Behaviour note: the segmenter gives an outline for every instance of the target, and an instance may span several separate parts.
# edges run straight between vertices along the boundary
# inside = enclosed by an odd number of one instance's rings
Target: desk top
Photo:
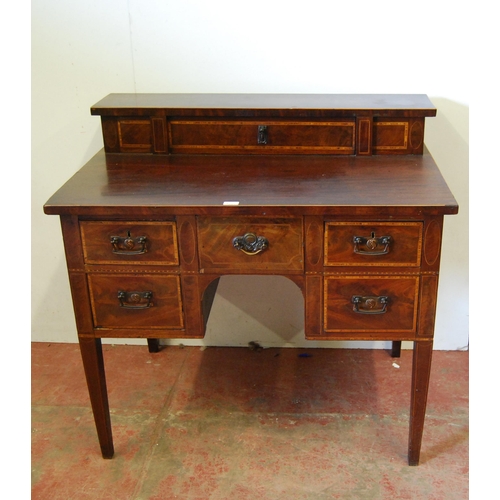
[[[67,214],[93,216],[142,216],[147,217],[188,214],[235,215],[287,215],[414,216],[458,213],[458,205],[430,154],[397,156],[343,157],[307,155],[298,156],[278,155],[249,156],[215,155],[106,155],[101,150],[49,199],[44,208],[46,214]],[[239,202],[236,205],[223,202]]]
[[[300,116],[349,116],[361,111],[366,115],[401,116],[436,116],[436,108],[425,94],[199,94],[195,93],[189,94],[125,94],[110,94],[91,107],[91,115],[114,116],[124,115],[125,110],[127,116],[163,114],[181,116],[185,115],[194,116],[285,116],[290,114],[295,117]]]

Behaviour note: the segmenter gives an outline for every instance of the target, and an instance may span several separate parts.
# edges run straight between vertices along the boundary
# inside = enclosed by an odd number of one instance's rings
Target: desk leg
[[[416,466],[419,462],[421,445],[425,416],[433,347],[433,340],[427,340],[425,341],[414,341],[412,377],[409,438],[408,457],[409,465]]]
[[[401,355],[401,348],[402,342],[400,341],[392,341],[392,345],[391,354],[392,357],[400,357]]]
[[[149,338],[147,340],[148,345],[148,349],[149,353],[158,353],[160,350],[160,341],[159,339]]]
[[[112,459],[114,452],[111,425],[107,392],[104,367],[101,339],[89,338],[79,338],[80,349],[88,387],[96,428],[103,458]]]

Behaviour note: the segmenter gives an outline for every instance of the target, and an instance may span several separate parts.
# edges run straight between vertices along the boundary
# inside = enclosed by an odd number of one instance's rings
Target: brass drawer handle
[[[354,312],[361,314],[382,314],[387,312],[387,307],[389,300],[389,296],[360,296],[356,295],[352,297],[353,308]]]
[[[147,252],[146,242],[147,244],[147,237],[145,236],[132,237],[129,230],[126,237],[112,236],[110,240],[112,247],[112,253],[120,255],[139,255]]]
[[[120,303],[120,307],[132,309],[146,309],[152,307],[153,303],[152,302],[153,293],[150,291],[130,291],[132,292],[118,291],[118,298]]]
[[[369,255],[374,256],[381,255],[385,255],[389,253],[391,240],[391,236],[387,236],[375,237],[374,232],[370,237],[354,236],[353,240],[354,246],[354,253],[362,255]]]
[[[233,240],[233,246],[237,249],[248,255],[255,255],[263,251],[268,248],[269,244],[267,239],[262,236],[258,236],[253,233],[247,233],[243,236],[235,237]]]
[[[266,145],[268,142],[268,127],[265,125],[259,125],[258,128],[257,143],[260,145]]]

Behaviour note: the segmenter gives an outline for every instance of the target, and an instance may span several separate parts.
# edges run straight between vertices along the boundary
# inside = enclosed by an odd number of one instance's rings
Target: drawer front
[[[167,153],[166,130],[166,121],[164,117],[152,116],[136,117],[116,116],[101,116],[103,138],[105,151],[109,153]]]
[[[95,328],[121,328],[138,329],[142,328],[175,329],[183,329],[182,303],[179,277],[171,275],[166,276],[148,275],[132,275],[122,274],[112,275],[90,274],[88,279],[90,292],[94,324]]]
[[[219,271],[223,270],[232,272],[279,271],[303,271],[303,253],[302,218],[292,218],[209,217],[198,218],[198,242],[200,265],[201,272]]]
[[[325,298],[324,323],[326,332],[391,332],[405,334],[416,332],[417,307],[418,303],[419,277],[393,276],[372,276],[368,277],[360,276],[327,276],[325,280]]]
[[[261,121],[185,120],[173,120],[169,122],[169,130],[171,153],[241,153],[274,154],[278,153],[309,154],[354,154],[355,134],[355,121],[347,119],[340,121],[273,121],[265,120]]]
[[[163,265],[172,266],[179,265],[176,227],[174,222],[105,222],[86,221],[80,223],[84,256],[86,264],[119,264],[132,263],[136,265]]]
[[[325,226],[325,266],[408,266],[419,267],[421,260],[422,236],[422,224],[417,222],[398,222],[390,223],[376,222],[372,223],[366,222],[327,222]]]
[[[379,117],[374,119],[373,124],[373,150],[374,154],[422,154],[424,143],[424,118],[411,118],[407,119],[395,118],[383,118]]]

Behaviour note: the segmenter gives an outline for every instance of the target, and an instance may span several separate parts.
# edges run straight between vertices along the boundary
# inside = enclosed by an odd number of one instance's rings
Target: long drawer
[[[143,221],[139,222],[93,221],[81,221],[80,226],[84,256],[86,264],[119,264],[132,263],[136,265],[158,265],[175,266],[179,264],[176,227],[174,222],[149,222]]]
[[[361,332],[389,332],[402,335],[416,332],[416,324],[418,303],[419,283],[418,276],[343,276],[325,276],[324,289],[324,328],[326,332],[348,333]]]
[[[163,329],[180,329],[184,327],[180,283],[178,275],[170,275],[162,276],[143,274],[136,275],[128,274],[89,274],[88,278],[94,324],[95,328],[113,328],[138,329],[142,328]]]
[[[229,272],[281,271],[294,272],[303,271],[303,239],[302,218],[235,217],[199,217],[198,222],[198,247],[201,272],[215,272],[223,270]]]
[[[208,153],[229,154],[240,153],[275,154],[279,153],[298,154],[355,154],[355,119],[324,121],[282,121],[262,120],[258,121],[244,120],[171,120],[168,125],[170,149],[172,153]]]

